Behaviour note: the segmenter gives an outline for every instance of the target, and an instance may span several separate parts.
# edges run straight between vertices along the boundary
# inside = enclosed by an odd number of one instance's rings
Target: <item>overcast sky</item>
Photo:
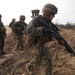
[[[31,11],[31,10],[35,9],[39,9],[40,10],[40,14],[43,14],[41,13],[43,6],[47,3],[51,3],[57,6],[58,10],[58,13],[53,20],[54,23],[65,24],[68,22],[73,23],[75,23],[75,0],[0,0],[0,14],[2,14],[2,20],[5,25],[7,25],[11,22],[12,18],[16,18],[16,20],[19,20],[19,16],[21,15],[25,15],[26,17],[26,21],[28,24],[31,19],[31,14],[32,16]]]

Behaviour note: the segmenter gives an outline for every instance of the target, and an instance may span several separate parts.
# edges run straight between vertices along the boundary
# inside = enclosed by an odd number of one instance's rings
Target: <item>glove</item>
[[[46,28],[43,28],[43,35],[45,36],[49,36],[51,33],[50,29]]]
[[[59,44],[64,45],[64,42],[61,40],[59,39],[57,40]]]

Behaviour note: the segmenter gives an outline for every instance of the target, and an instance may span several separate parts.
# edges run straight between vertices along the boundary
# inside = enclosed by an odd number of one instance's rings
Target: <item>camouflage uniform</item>
[[[0,14],[0,55],[5,54],[4,50],[3,52],[4,44],[4,40],[6,36],[6,28],[5,28],[3,23],[1,22],[1,18],[2,16]]]
[[[38,21],[37,22],[37,17],[33,19],[29,24],[27,28],[27,33],[28,37],[32,37],[30,38],[29,38],[27,43],[31,43],[31,45],[35,46],[37,48],[38,52],[34,59],[33,59],[28,63],[27,68],[32,74],[33,75],[34,75],[33,72],[33,67],[36,63],[38,64],[42,61],[43,57],[45,62],[46,67],[45,71],[46,75],[51,75],[52,73],[52,58],[50,53],[47,49],[44,44],[52,40],[52,36],[51,38],[50,33],[48,34],[47,32],[45,36],[43,31],[45,27],[46,28],[43,24]],[[52,24],[51,20],[50,20],[45,17],[40,16],[44,19],[44,20],[50,24]],[[48,7],[47,8],[52,9],[51,8],[51,4],[46,4],[50,7]],[[44,10],[43,8],[43,14],[45,13],[45,15],[46,15],[45,11],[46,12],[46,10],[48,9]],[[49,12],[50,11],[52,14],[51,10],[48,11]],[[53,4],[52,6],[55,7]],[[54,13],[56,11],[57,12],[55,9]],[[45,8],[47,7],[45,6],[44,8]],[[32,40],[33,38],[33,42]]]
[[[18,50],[20,49],[23,50],[23,31],[24,31],[24,29],[27,27],[27,24],[24,21],[25,20],[25,17],[23,15],[22,16],[20,16],[20,21],[15,22],[14,24],[12,25],[12,29],[15,34],[18,41],[17,48],[16,49],[18,49]],[[22,22],[21,20],[23,20]],[[23,19],[22,19],[23,18]]]

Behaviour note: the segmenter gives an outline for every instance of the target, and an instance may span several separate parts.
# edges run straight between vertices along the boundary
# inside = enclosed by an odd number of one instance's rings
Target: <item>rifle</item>
[[[62,44],[63,41],[63,44],[68,52],[74,55],[75,57],[75,52],[73,50],[69,45],[66,40],[62,37],[58,31],[60,30],[56,27],[58,26],[52,25],[51,25],[44,20],[40,14],[36,19],[40,22],[46,27],[49,28],[50,32],[51,32],[51,36],[57,40],[58,42],[60,39],[60,43],[58,44]]]

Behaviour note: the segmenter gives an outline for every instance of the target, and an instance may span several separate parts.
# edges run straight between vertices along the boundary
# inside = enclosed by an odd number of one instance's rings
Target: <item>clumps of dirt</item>
[[[32,46],[31,48],[29,47],[27,48],[25,44],[25,35],[24,38],[24,50],[16,50],[16,45],[17,41],[13,33],[11,31],[9,35],[8,33],[6,40],[5,38],[5,44],[4,51],[8,53],[7,54],[3,56],[0,57],[0,74],[3,75],[30,75],[27,73],[26,66],[31,59],[34,58],[36,51]],[[53,66],[52,75],[75,75],[75,56],[71,55],[73,54],[68,53],[64,46],[58,44],[57,41],[51,41],[53,42],[48,42],[46,45],[46,46],[51,53],[52,54],[52,58]],[[75,35],[74,36],[75,32],[75,31],[66,29],[62,29],[60,32],[64,39],[65,38],[69,44],[74,50],[75,52],[75,47],[74,43],[75,45],[75,39],[74,41]],[[42,62],[40,66],[36,65],[34,70],[34,72],[35,70],[34,75],[45,75],[44,68],[44,63]]]

